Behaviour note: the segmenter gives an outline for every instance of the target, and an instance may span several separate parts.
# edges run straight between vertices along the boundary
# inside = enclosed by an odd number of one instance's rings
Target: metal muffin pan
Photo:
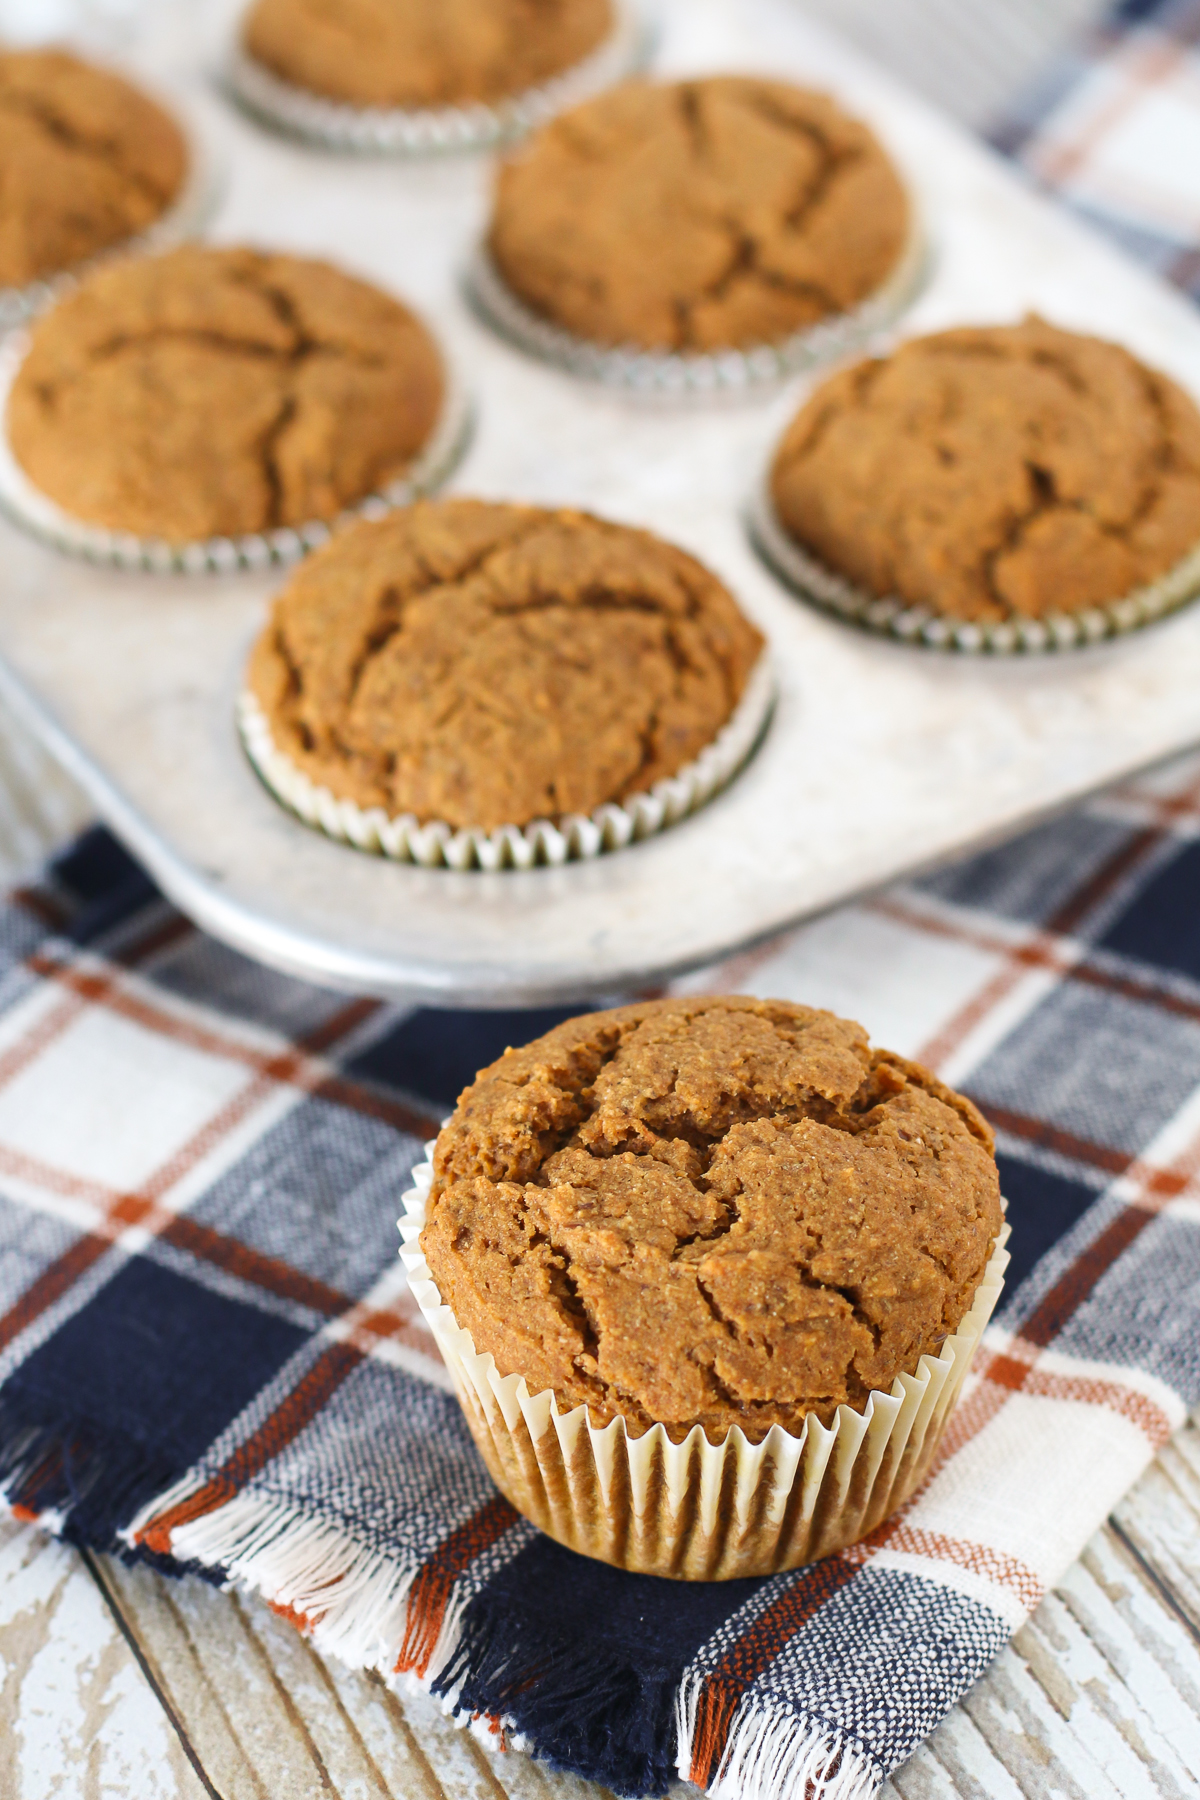
[[[863,633],[800,602],[764,566],[746,539],[741,507],[807,386],[801,378],[772,396],[651,410],[518,354],[471,315],[458,282],[486,223],[488,174],[478,161],[352,163],[323,158],[257,131],[196,79],[197,98],[237,173],[217,222],[217,236],[330,256],[408,298],[437,328],[478,403],[478,430],[451,489],[553,505],[572,504],[657,530],[710,563],[768,635],[780,691],[773,723],[758,753],[720,796],[660,836],[585,863],[490,873],[404,866],[333,842],[285,812],[256,778],[238,741],[234,711],[245,656],[282,574],[268,570],[189,578],[91,567],[0,521],[0,687],[88,789],[102,813],[173,898],[205,928],[269,964],[343,988],[455,1005],[534,1004],[620,991],[708,962],[899,874],[999,838],[1102,785],[1200,739],[1200,605],[1119,639],[1053,657],[940,657]],[[829,88],[879,129],[919,197],[935,254],[930,284],[900,326],[906,333],[1039,310],[1062,324],[1114,337],[1200,394],[1200,320],[1187,302],[1036,196],[989,153],[800,17],[787,0],[663,0],[662,74],[759,67]],[[211,27],[214,56],[227,21],[205,5],[186,28]],[[177,37],[169,74],[177,79],[186,56]]]

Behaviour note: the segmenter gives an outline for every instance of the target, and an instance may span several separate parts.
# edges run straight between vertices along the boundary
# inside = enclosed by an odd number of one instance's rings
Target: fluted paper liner
[[[874,596],[819,560],[784,529],[771,498],[769,473],[746,507],[746,523],[752,543],[772,571],[800,597],[858,627],[904,642],[935,649],[996,655],[1042,653],[1080,648],[1133,631],[1169,615],[1200,595],[1200,544],[1162,577],[1115,601],[1040,618],[1016,618],[993,622],[965,621],[892,596]]]
[[[330,99],[287,82],[235,44],[227,58],[226,81],[233,96],[251,114],[276,129],[332,151],[415,156],[490,148],[519,138],[559,112],[632,75],[644,59],[648,36],[630,0],[614,0],[614,26],[608,35],[586,58],[529,90],[493,101],[425,108],[359,106]]]
[[[645,793],[601,805],[590,814],[495,828],[456,828],[444,821],[420,821],[413,813],[392,817],[382,808],[365,809],[317,784],[275,744],[267,718],[254,695],[244,690],[238,699],[238,723],[246,753],[267,787],[292,812],[330,837],[397,860],[456,869],[528,869],[539,863],[558,865],[570,860],[587,860],[659,833],[697,809],[729,783],[753,751],[766,726],[774,699],[774,679],[766,652],[756,664],[739,703],[721,731],[695,760]]]
[[[0,333],[23,325],[53,305],[99,265],[130,255],[164,250],[197,235],[213,211],[223,185],[223,172],[203,135],[173,97],[166,97],[149,87],[138,74],[134,79],[139,90],[168,114],[184,134],[188,161],[183,184],[171,204],[139,233],[109,245],[67,269],[53,272],[22,287],[0,287]]]
[[[159,574],[224,574],[290,565],[327,542],[333,533],[362,518],[376,519],[437,489],[446,481],[464,452],[471,433],[472,411],[468,396],[435,333],[426,325],[440,355],[446,385],[441,411],[427,440],[402,475],[347,507],[334,518],[252,533],[181,543],[110,530],[74,518],[34,484],[16,458],[7,436],[8,397],[30,343],[27,332],[14,333],[0,347],[0,505],[14,520],[53,548],[98,564]]]
[[[898,1375],[890,1392],[873,1391],[862,1413],[843,1404],[829,1428],[810,1414],[799,1436],[774,1425],[762,1443],[752,1444],[736,1426],[719,1446],[710,1443],[698,1425],[677,1445],[659,1424],[634,1439],[620,1417],[599,1429],[583,1404],[563,1414],[552,1390],[531,1395],[524,1377],[499,1375],[492,1354],[478,1354],[471,1336],[441,1299],[419,1244],[433,1172],[430,1160],[416,1168],[400,1225],[408,1281],[451,1375],[460,1402],[491,1477],[517,1510],[567,1548],[632,1571],[676,1578],[718,1580],[764,1575],[804,1564],[864,1538],[915,1491],[927,1473],[974,1352],[1003,1288],[1009,1227],[1002,1228],[970,1309],[936,1356],[921,1356],[915,1374]]]
[[[925,281],[930,261],[925,236],[910,196],[913,227],[896,264],[881,286],[856,306],[817,321],[778,342],[744,348],[707,351],[651,351],[632,345],[606,345],[585,339],[537,313],[506,283],[485,247],[478,248],[464,275],[467,294],[476,310],[500,334],[527,351],[582,378],[652,399],[697,399],[762,389],[861,349],[876,334],[886,329],[912,304]]]

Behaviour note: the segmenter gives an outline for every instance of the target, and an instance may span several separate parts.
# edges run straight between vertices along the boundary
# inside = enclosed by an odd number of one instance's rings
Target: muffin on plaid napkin
[[[719,997],[654,1000],[573,1020],[486,1068],[461,1097],[402,1221],[411,1284],[436,1335],[489,1470],[512,1503],[565,1545],[631,1569],[687,1578],[725,1578],[791,1568],[865,1536],[922,1480],[1000,1287],[1007,1253],[992,1133],[973,1105],[916,1064],[871,1047],[858,1024],[785,1001]]]

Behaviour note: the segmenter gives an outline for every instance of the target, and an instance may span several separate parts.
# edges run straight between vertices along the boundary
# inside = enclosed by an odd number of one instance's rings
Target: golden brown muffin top
[[[298,569],[279,597],[251,658],[247,682],[269,720],[274,741],[312,780],[360,806],[486,829],[593,810],[677,772],[714,738],[737,704],[763,642],[721,583],[691,556],[649,534],[578,513],[466,500],[428,501],[345,531]]]
[[[796,1434],[811,1410],[827,1422],[842,1402],[858,1408],[955,1331],[972,1301],[1003,1220],[991,1131],[973,1106],[919,1066],[870,1046],[860,1025],[790,1002],[734,997],[650,1001],[576,1019],[491,1064],[463,1094],[435,1146],[433,1183],[421,1245],[443,1300],[502,1374],[523,1374],[532,1393],[553,1389],[563,1410],[585,1402],[598,1426],[621,1414],[635,1435],[660,1422],[676,1442],[697,1422],[715,1443],[735,1424],[757,1443],[775,1423]]]
[[[88,258],[147,229],[176,200],[187,170],[187,146],[174,120],[128,82],[61,51],[0,51],[0,286],[20,286],[74,267]]]
[[[772,468],[771,489],[778,518],[792,537],[868,592],[926,606],[953,617],[986,622],[1067,612],[1116,600],[1165,573],[1200,540],[1200,411],[1180,388],[1117,345],[1057,328],[1034,316],[1016,326],[960,328],[909,341],[887,358],[865,361],[830,378],[808,400],[783,437]]]
[[[37,324],[10,397],[7,426],[14,453],[34,484],[75,518],[102,526],[179,543],[328,519],[403,472],[430,437],[441,408],[444,384],[440,352],[425,327],[393,297],[323,262],[252,250],[191,247],[97,271]]]
[[[366,106],[417,108],[493,101],[524,92],[584,60],[613,29],[612,0],[339,0],[335,7],[322,0],[254,0],[242,29],[248,54],[284,80],[300,88],[337,101]]]
[[[874,135],[826,96],[765,79],[726,76],[659,85],[635,81],[576,107],[544,127],[498,171],[489,250],[506,283],[536,312],[590,341],[666,350],[700,351],[776,342],[830,314],[846,311],[882,285],[897,263],[909,231],[909,206],[897,173]]]

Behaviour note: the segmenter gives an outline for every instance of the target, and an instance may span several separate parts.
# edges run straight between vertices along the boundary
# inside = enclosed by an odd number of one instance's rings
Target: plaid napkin
[[[973,1095],[998,1127],[1014,1254],[1011,1287],[926,1488],[866,1543],[798,1572],[758,1581],[687,1585],[621,1573],[563,1551],[530,1528],[491,1487],[405,1285],[397,1254],[397,1203],[434,1121],[480,1064],[566,1015],[413,1012],[334,995],[258,968],[199,933],[163,901],[108,835],[95,831],[0,913],[0,1478],[12,1509],[78,1542],[246,1583],[340,1657],[426,1682],[480,1732],[632,1794],[661,1791],[678,1771],[720,1796],[869,1795],[975,1679],[1200,1395],[1200,942],[1193,899],[1200,879],[1200,758],[1117,791],[1005,848],[811,925],[685,984],[801,997],[863,1017],[879,1041],[921,1056]]]
[[[1200,0],[1124,0],[1106,22],[1060,57],[991,138],[999,147],[1016,156],[1037,181],[1124,244],[1125,248],[1200,299]]]

